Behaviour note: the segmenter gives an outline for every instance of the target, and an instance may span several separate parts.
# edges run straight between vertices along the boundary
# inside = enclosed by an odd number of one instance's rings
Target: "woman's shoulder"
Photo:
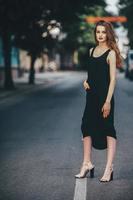
[[[115,50],[111,49],[110,50],[108,56],[109,57],[111,58],[116,57],[116,53]]]
[[[107,57],[107,61],[110,62],[111,61],[116,62],[116,52],[112,49],[110,49],[110,50]]]
[[[114,54],[116,54],[115,51],[116,50],[110,49],[110,52],[108,53],[116,55]]]

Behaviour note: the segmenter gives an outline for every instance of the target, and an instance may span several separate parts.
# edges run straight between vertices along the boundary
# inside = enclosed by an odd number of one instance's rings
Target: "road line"
[[[75,187],[74,196],[74,200],[86,200],[87,192],[87,178],[82,178],[84,179],[76,179]]]

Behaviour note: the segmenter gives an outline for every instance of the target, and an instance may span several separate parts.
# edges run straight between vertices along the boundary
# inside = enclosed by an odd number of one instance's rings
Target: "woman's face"
[[[96,38],[99,43],[101,43],[106,42],[107,38],[107,35],[105,27],[101,25],[98,25],[96,29]]]

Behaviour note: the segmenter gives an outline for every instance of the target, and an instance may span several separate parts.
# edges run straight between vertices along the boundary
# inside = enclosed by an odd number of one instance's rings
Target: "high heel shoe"
[[[86,162],[88,163],[83,163],[79,174],[75,175],[75,178],[85,178],[88,173],[90,172],[90,178],[93,178],[94,176],[94,170],[95,166],[92,164],[90,163],[92,162]]]
[[[103,182],[109,182],[113,180],[113,173],[114,175],[113,170],[113,164],[109,169],[109,171],[106,171],[104,176],[107,178],[102,178],[98,181]],[[110,176],[109,177],[109,175],[110,175]]]

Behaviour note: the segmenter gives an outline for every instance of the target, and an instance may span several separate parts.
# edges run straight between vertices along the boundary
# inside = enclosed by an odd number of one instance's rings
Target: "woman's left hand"
[[[111,106],[112,105],[108,102],[105,102],[102,108],[103,116],[105,118],[107,118],[110,112]]]

